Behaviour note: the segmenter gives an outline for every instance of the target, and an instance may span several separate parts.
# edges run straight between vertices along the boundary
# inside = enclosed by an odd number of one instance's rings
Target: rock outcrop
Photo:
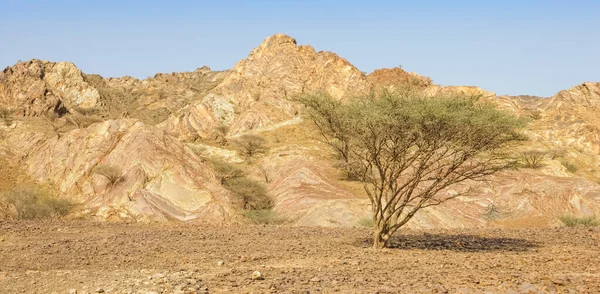
[[[8,67],[0,73],[0,106],[10,109],[13,113],[28,116],[35,116],[42,115],[51,110],[63,113],[76,107],[92,107],[96,106],[100,98],[98,91],[86,82],[82,73],[72,62],[51,62],[34,59],[26,62],[20,62],[12,67]]]

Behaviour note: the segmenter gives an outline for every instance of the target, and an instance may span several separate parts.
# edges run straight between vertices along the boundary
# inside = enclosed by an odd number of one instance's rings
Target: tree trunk
[[[381,228],[375,227],[373,238],[374,240],[373,245],[373,249],[382,249],[387,247],[389,238],[388,230],[385,228]]]

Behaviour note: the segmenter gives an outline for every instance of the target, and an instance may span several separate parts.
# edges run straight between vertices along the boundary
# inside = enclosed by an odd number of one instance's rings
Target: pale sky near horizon
[[[299,44],[309,44],[317,50],[332,51],[347,59],[362,71],[370,72],[378,68],[402,65],[405,70],[431,77],[435,83],[446,85],[476,85],[499,94],[548,96],[586,81],[600,81],[600,1],[569,0],[443,1],[340,1],[282,1],[113,1],[22,1],[0,0],[0,67],[11,66],[19,60],[39,59],[74,62],[84,73],[96,73],[106,77],[131,76],[145,78],[159,72],[191,71],[206,64],[215,71],[231,68],[267,37],[276,33],[284,33],[296,38]]]

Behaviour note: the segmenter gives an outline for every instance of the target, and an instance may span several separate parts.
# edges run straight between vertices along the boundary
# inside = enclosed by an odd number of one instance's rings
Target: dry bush
[[[237,149],[240,155],[243,157],[250,163],[252,159],[261,154],[264,154],[268,149],[266,145],[266,140],[262,137],[257,135],[249,134],[245,134],[233,141],[234,145]]]
[[[19,187],[7,190],[0,195],[0,206],[3,206],[5,211],[12,211],[16,215],[12,215],[17,219],[30,219],[59,218],[65,216],[71,212],[76,205],[73,201],[53,195],[50,190],[32,185],[32,186]]]
[[[213,131],[212,137],[218,145],[226,145],[227,141],[226,136],[229,130],[228,126],[224,124],[219,124]]]
[[[12,115],[12,111],[9,109],[4,107],[0,107],[0,118],[3,119],[9,118]]]
[[[66,121],[74,125],[78,128],[86,128],[91,125],[95,123],[101,122],[103,121],[100,117],[94,116],[88,116],[80,114],[73,114],[66,116]]]
[[[265,181],[265,183],[270,183],[272,180],[271,173],[269,169],[264,165],[260,165],[258,168],[263,177]]]
[[[526,168],[537,169],[543,167],[542,163],[546,155],[546,153],[542,151],[537,150],[533,150],[531,151],[527,151],[522,153],[521,156],[522,162],[522,166]]]
[[[85,116],[90,116],[99,113],[100,109],[96,107],[87,107],[77,106],[72,109],[74,110],[78,113]]]
[[[100,175],[104,177],[108,180],[111,187],[113,187],[124,180],[122,170],[118,167],[110,165],[104,164],[100,164],[94,168],[94,173]]]
[[[276,212],[272,210],[268,209],[263,209],[261,210],[247,210],[243,212],[243,215],[254,224],[273,225],[282,225],[290,221],[286,218],[281,216]]]
[[[560,217],[560,219],[563,224],[568,227],[583,226],[592,227],[599,226],[600,222],[597,220],[596,216],[578,217],[571,215],[564,215]]]
[[[561,165],[562,165],[566,168],[569,173],[576,173],[578,169],[578,167],[574,164],[565,159],[561,159],[563,160],[560,160]]]
[[[4,120],[5,125],[7,126],[11,125],[13,121],[12,116],[12,111],[9,109],[4,107],[0,107],[0,119]]]

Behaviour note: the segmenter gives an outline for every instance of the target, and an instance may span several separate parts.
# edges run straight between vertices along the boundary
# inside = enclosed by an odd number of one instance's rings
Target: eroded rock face
[[[247,58],[237,63],[219,85],[209,92],[213,95],[210,99],[221,102],[215,106],[202,101],[190,106],[199,110],[209,105],[214,113],[222,111],[219,105],[225,105],[226,110],[233,106],[235,110],[234,115],[222,121],[230,126],[229,130],[230,134],[236,134],[288,120],[298,114],[298,104],[291,100],[297,95],[303,93],[325,92],[339,98],[345,95],[357,95],[361,93],[367,93],[371,88],[371,84],[361,72],[346,60],[331,52],[317,52],[309,45],[299,46],[295,39],[282,34],[278,34],[265,39],[263,43],[252,51]],[[192,110],[182,123],[186,125],[192,125],[205,118],[196,116]],[[199,134],[206,132],[205,128],[200,128]],[[183,132],[182,136],[189,135]]]
[[[7,67],[0,75],[0,106],[11,109],[16,114],[30,116],[36,116],[44,114],[50,110],[58,112],[71,109],[78,106],[83,107],[95,107],[100,97],[98,91],[85,81],[82,72],[71,62],[48,62],[34,59],[30,61],[18,63],[12,67]]]
[[[229,207],[228,192],[222,188],[211,169],[197,156],[176,139],[153,127],[147,126],[137,120],[114,120],[96,124],[84,129],[74,130],[60,137],[55,137],[30,147],[24,162],[30,175],[39,182],[51,181],[64,196],[86,203],[92,214],[107,219],[114,218],[157,219],[200,220],[214,222],[225,222],[229,217]],[[113,185],[104,177],[94,172],[94,168],[101,164],[115,166],[123,171],[123,181]]]

